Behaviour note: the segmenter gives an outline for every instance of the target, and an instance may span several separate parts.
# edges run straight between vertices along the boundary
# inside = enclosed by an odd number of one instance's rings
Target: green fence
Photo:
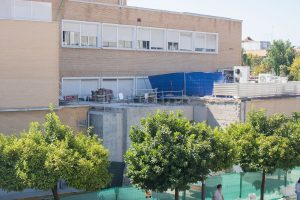
[[[223,195],[226,200],[249,199],[249,194],[255,194],[258,198],[260,193],[261,175],[260,173],[229,173],[210,177],[206,182],[206,197],[210,200],[215,190],[217,184],[223,184]],[[266,182],[265,200],[278,199],[284,196],[289,196],[294,195],[294,187],[296,182],[300,176],[300,167],[288,172],[277,170],[273,175],[267,175]],[[145,199],[145,195],[144,191],[131,187],[124,187],[120,188],[114,188],[103,190],[99,192],[89,193],[65,197],[61,200],[140,200]],[[190,190],[180,193],[181,200],[197,200],[201,199],[201,183],[192,185]],[[168,191],[164,193],[158,193],[152,192],[152,200],[174,200],[174,195],[172,191]]]

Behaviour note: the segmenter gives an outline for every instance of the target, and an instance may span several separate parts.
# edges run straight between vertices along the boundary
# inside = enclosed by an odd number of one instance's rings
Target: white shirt
[[[295,186],[296,192],[296,193],[300,193],[300,183],[296,183],[296,188]]]
[[[216,190],[214,194],[214,199],[217,200],[223,200],[222,195],[222,193],[218,190]]]

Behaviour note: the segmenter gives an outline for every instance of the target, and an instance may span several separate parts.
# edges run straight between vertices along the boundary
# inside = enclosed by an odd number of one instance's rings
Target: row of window
[[[128,49],[147,50],[172,51],[195,52],[203,52],[216,53],[218,50],[218,34],[214,33],[206,33],[186,31],[154,28],[145,27],[109,24],[105,24],[86,22],[68,21],[62,21],[62,45],[66,47],[78,47],[109,48]]]

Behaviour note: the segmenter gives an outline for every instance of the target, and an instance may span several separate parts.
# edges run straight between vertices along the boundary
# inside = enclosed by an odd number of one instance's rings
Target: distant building
[[[266,51],[271,45],[272,44],[268,41],[256,41],[251,38],[252,37],[248,37],[242,41],[242,48],[245,50],[247,54],[250,54],[258,56],[262,56],[262,57],[266,56],[267,51]]]
[[[268,41],[256,41],[251,38],[252,37],[248,37],[242,41],[242,46],[245,51],[249,51],[264,50],[268,49],[271,45],[272,44]]]

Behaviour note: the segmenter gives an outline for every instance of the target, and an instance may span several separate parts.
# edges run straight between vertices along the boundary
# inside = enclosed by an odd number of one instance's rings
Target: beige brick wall
[[[139,75],[144,75],[184,71],[214,71],[220,68],[229,68],[235,65],[240,65],[241,61],[241,22],[237,21],[218,18],[190,15],[186,15],[178,13],[133,8],[129,7],[105,6],[97,4],[81,3],[78,2],[66,1],[62,18],[66,19],[109,23],[135,25],[184,30],[198,31],[219,33],[219,52],[216,56],[212,54],[186,53],[150,52],[132,51],[84,49],[79,49],[61,48],[60,53],[60,76],[116,76]],[[137,23],[139,17],[143,22]]]
[[[33,122],[38,122],[42,124],[44,121],[45,115],[50,111],[42,110],[38,110],[36,111],[29,111],[7,112],[0,112],[0,133],[6,134],[8,135],[13,134],[17,134],[24,130],[27,131],[30,123]],[[90,107],[86,106],[80,107],[63,107],[56,111],[62,122],[63,123],[73,128],[74,132],[86,131],[86,127],[82,126],[83,122],[87,120],[87,113]]]
[[[0,92],[1,96],[0,101],[0,109],[15,108],[49,107],[49,103],[58,104],[59,85],[58,54],[58,27],[57,23],[36,22],[7,20],[0,20],[0,25],[1,29],[0,34]]]
[[[142,9],[130,7],[120,7],[116,5],[107,6],[102,4],[85,3],[67,0],[60,6],[61,0],[37,0],[35,1],[53,2],[53,15],[55,20],[57,13],[61,13],[60,17],[64,19],[109,23],[134,25],[185,30],[219,33],[219,54],[215,55],[192,53],[145,52],[133,51],[110,50],[94,49],[80,49],[60,48],[60,76],[119,76],[156,74],[183,71],[214,71],[221,68],[231,68],[232,66],[241,64],[241,42],[242,22],[237,20],[231,20],[223,18],[186,14],[148,9]],[[115,4],[119,0],[87,0],[87,2],[100,1],[98,2],[110,1]],[[136,22],[139,17],[142,22]]]

